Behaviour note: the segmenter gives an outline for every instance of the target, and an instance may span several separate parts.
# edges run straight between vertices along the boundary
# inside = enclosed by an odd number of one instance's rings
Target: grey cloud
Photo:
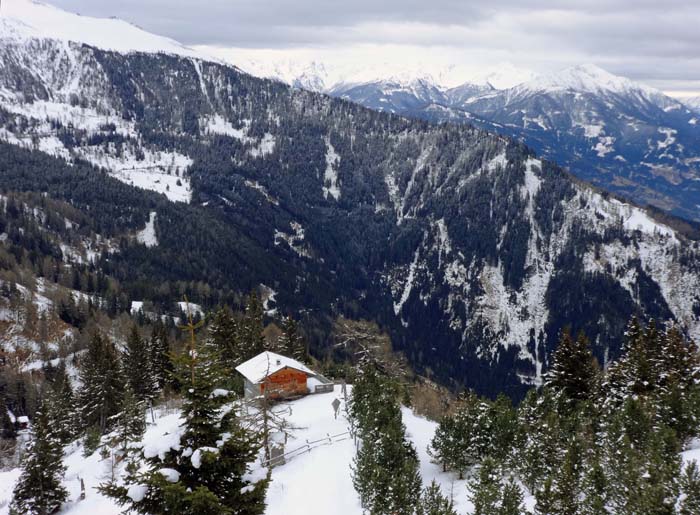
[[[614,72],[663,84],[695,83],[700,80],[697,51],[700,46],[700,4],[695,0],[499,0],[360,0],[339,2],[326,0],[201,0],[197,2],[172,0],[49,0],[59,7],[89,15],[121,17],[151,31],[169,36],[190,45],[213,45],[246,48],[337,48],[360,44],[393,44],[428,47],[437,46],[501,56],[514,55],[510,60],[523,67],[553,68],[584,61],[598,62]]]

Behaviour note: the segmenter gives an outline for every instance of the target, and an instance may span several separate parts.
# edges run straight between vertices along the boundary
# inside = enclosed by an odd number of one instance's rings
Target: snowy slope
[[[266,515],[306,515],[311,514],[362,515],[362,509],[352,483],[351,466],[355,453],[355,441],[345,434],[349,429],[340,385],[332,393],[318,394],[277,406],[280,411],[289,408],[287,419],[293,430],[284,450],[288,453],[296,449],[302,449],[284,464],[272,469],[272,481],[268,489]],[[82,447],[78,445],[67,446],[64,461],[67,467],[64,483],[69,492],[69,500],[61,511],[61,515],[117,515],[122,511],[108,498],[102,496],[93,489],[108,479],[113,472],[110,459],[102,459],[98,451],[85,459],[82,455]],[[403,408],[402,413],[408,436],[417,449],[421,463],[420,471],[424,484],[428,485],[434,479],[439,483],[444,494],[453,496],[458,513],[472,513],[473,507],[468,500],[467,480],[460,480],[451,472],[443,473],[439,465],[431,463],[426,449],[434,433],[437,424],[414,414],[409,408]],[[162,453],[178,445],[181,420],[177,411],[155,410],[156,422],[149,425],[143,439],[144,449],[152,454]],[[0,473],[0,515],[7,515],[13,486],[19,474],[18,468]],[[79,502],[79,477],[85,481],[86,499]],[[335,419],[331,402],[337,398],[341,401],[340,415]],[[122,465],[117,465],[113,471],[117,474],[123,473]],[[526,498],[526,505],[532,506],[533,498]],[[311,450],[306,450],[306,442],[311,442]],[[325,440],[336,435],[332,443]]]
[[[351,479],[350,466],[355,453],[355,444],[349,436],[345,439],[325,446],[317,447],[310,451],[290,459],[286,464],[273,468],[272,481],[268,490],[266,515],[306,515],[310,513],[346,515],[362,515],[362,510]],[[291,425],[298,428],[287,442],[286,453],[302,446],[308,441],[313,442],[349,431],[348,423],[344,416],[345,406],[343,402],[338,419],[334,418],[331,403],[336,398],[343,401],[343,396],[338,385],[333,393],[317,394],[289,403],[291,410],[288,419]]]
[[[0,12],[0,39],[9,38],[44,38],[81,43],[103,49],[126,53],[132,52],[165,53],[191,57],[202,57],[201,53],[180,44],[174,40],[149,33],[127,22],[113,18],[108,19],[83,16],[67,12],[45,3],[31,0],[3,0]]]
[[[192,163],[190,158],[175,151],[154,151],[142,147],[134,122],[123,118],[121,107],[113,94],[113,85],[97,63],[81,45],[124,53],[140,52],[173,54],[194,60],[205,56],[172,40],[152,34],[121,20],[85,17],[67,12],[46,4],[29,0],[5,0],[0,10],[0,107],[21,121],[12,128],[0,128],[0,139],[27,148],[34,148],[69,161],[84,160],[107,170],[116,178],[128,184],[162,193],[173,201],[190,202],[191,190],[187,170]],[[121,144],[85,144],[69,147],[60,139],[59,126],[69,126],[85,132],[88,137],[127,139]],[[33,85],[28,88],[17,88],[18,81],[27,81]]]

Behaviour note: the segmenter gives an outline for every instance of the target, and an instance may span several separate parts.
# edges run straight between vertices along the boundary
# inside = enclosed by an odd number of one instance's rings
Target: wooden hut
[[[236,371],[244,377],[244,390],[246,398],[252,398],[267,394],[267,398],[276,399],[299,396],[323,391],[317,387],[317,383],[329,384],[332,392],[332,383],[297,360],[269,351],[265,351],[236,367]]]

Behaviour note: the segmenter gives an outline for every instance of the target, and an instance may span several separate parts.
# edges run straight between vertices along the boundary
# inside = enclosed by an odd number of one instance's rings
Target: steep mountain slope
[[[504,389],[518,396],[526,384],[540,381],[560,329],[567,324],[587,331],[601,360],[618,352],[625,323],[633,312],[681,322],[694,337],[700,336],[700,249],[677,229],[677,221],[656,222],[645,212],[578,183],[555,165],[537,158],[525,146],[466,125],[433,125],[377,112],[346,102],[245,75],[235,68],[182,55],[112,52],[76,43],[46,39],[6,37],[0,37],[0,137],[14,146],[3,145],[0,160],[3,188],[44,192],[97,217],[109,236],[118,232],[108,224],[115,221],[135,232],[151,225],[157,245],[125,241],[120,252],[96,262],[121,281],[133,300],[165,300],[181,282],[203,283],[190,289],[192,300],[206,306],[236,297],[234,293],[262,284],[274,293],[279,310],[304,312],[317,353],[325,349],[328,320],[337,314],[376,319],[385,326],[419,372],[456,386],[467,385],[491,394]],[[179,181],[186,193],[172,195]],[[132,183],[157,193],[131,188]]]
[[[322,64],[317,63],[313,69],[306,69],[295,78],[294,73],[278,73],[273,69],[252,67],[250,71],[276,77],[296,87],[308,87],[310,76],[320,77],[312,88],[378,110],[441,122],[446,121],[468,123],[520,139],[541,154],[567,167],[572,173],[609,191],[618,193],[641,204],[648,204],[691,220],[700,220],[700,128],[700,124],[693,99],[675,100],[655,90],[611,74],[593,65],[582,65],[551,74],[533,78],[508,68],[505,75],[529,80],[513,86],[492,73],[449,88],[433,77],[396,79],[345,80],[328,88],[329,76]]]

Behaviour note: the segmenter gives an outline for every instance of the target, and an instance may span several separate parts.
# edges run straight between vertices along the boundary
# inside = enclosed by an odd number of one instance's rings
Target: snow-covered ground
[[[350,465],[355,454],[355,442],[351,439],[345,439],[328,445],[315,448],[308,452],[290,459],[286,464],[275,467],[272,471],[272,481],[268,489],[266,515],[305,515],[311,513],[345,515],[363,515],[357,494],[352,483]],[[285,450],[288,452],[305,445],[306,441],[312,442],[348,431],[348,423],[344,416],[345,406],[340,386],[336,386],[335,391],[331,393],[313,395],[290,403],[291,414],[287,417],[292,426],[298,428],[288,441]],[[339,416],[335,420],[331,403],[337,398],[342,402]]]
[[[313,395],[277,406],[276,411],[284,412],[292,430],[285,448],[286,453],[300,449],[287,462],[272,469],[272,480],[268,490],[266,515],[301,515],[314,514],[363,515],[358,497],[352,483],[351,466],[355,451],[355,442],[347,433],[349,426],[345,414],[345,401],[339,385],[333,392]],[[65,461],[67,468],[64,483],[69,492],[69,499],[60,513],[64,515],[116,515],[123,511],[109,499],[95,491],[95,487],[109,479],[113,473],[122,473],[120,464],[112,469],[111,460],[102,458],[98,451],[85,459],[80,445],[74,444],[67,447]],[[408,437],[416,447],[420,461],[420,472],[425,486],[435,479],[445,495],[453,497],[457,513],[466,514],[473,512],[466,480],[459,480],[455,473],[442,471],[441,466],[431,462],[426,450],[438,424],[413,413],[411,409],[404,407],[402,413]],[[151,456],[163,453],[179,444],[181,418],[177,411],[155,410],[155,424],[150,422],[143,440],[144,452]],[[13,487],[19,475],[18,468],[8,471],[0,471],[0,515],[7,515]],[[700,460],[700,441],[695,441],[682,455],[684,461]],[[341,401],[338,418],[334,417],[332,403],[336,398]],[[85,481],[86,499],[80,502],[80,477]],[[530,512],[534,507],[534,497],[526,496],[525,505]]]
[[[286,453],[301,448],[305,449],[284,464],[272,469],[272,480],[268,490],[266,515],[305,515],[310,514],[363,515],[357,494],[353,486],[350,467],[355,453],[355,442],[347,433],[349,425],[345,415],[345,401],[339,385],[333,392],[313,395],[278,406],[279,411],[289,408],[286,418],[293,429],[285,448]],[[84,459],[82,446],[72,445],[66,448],[65,463],[67,467],[64,483],[69,492],[69,500],[60,513],[66,515],[115,515],[122,512],[111,500],[100,495],[94,488],[108,480],[113,472],[110,459],[103,459],[98,451]],[[452,493],[461,514],[470,507],[466,493],[466,481],[458,481],[452,473],[442,473],[439,466],[431,463],[425,449],[433,434],[436,424],[413,414],[410,409],[404,408],[403,413],[409,436],[416,446],[421,460],[421,474],[426,485],[435,477],[447,495]],[[179,413],[155,410],[156,422],[149,424],[143,440],[145,452],[154,455],[179,444],[180,420]],[[0,515],[7,515],[13,486],[19,474],[18,469],[0,472]],[[338,418],[334,417],[332,403],[337,397],[341,402]],[[85,481],[86,499],[80,502],[80,477]],[[116,466],[114,473],[121,474],[121,466]],[[307,442],[312,442],[310,451],[306,449]],[[333,442],[325,442],[330,436]]]

